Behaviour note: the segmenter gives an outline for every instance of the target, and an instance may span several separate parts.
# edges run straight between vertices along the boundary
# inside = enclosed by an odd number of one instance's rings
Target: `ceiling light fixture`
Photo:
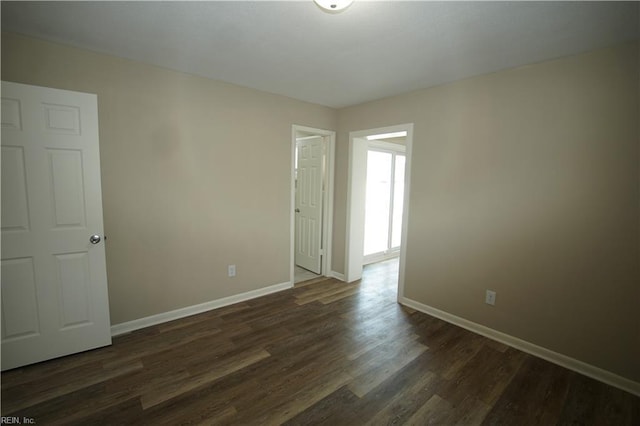
[[[350,6],[353,2],[353,0],[314,0],[315,3],[326,12],[335,13],[341,12]]]

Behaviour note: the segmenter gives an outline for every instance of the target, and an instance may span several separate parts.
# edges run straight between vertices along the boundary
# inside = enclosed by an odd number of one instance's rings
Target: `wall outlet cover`
[[[491,290],[486,290],[485,303],[491,305],[495,305],[496,299],[496,292]]]

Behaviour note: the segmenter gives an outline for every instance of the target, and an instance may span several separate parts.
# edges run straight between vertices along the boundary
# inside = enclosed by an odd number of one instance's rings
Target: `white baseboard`
[[[476,323],[407,298],[402,296],[398,302],[419,311],[440,319],[491,339],[515,348],[558,365],[618,388],[640,397],[640,383],[636,382],[595,366],[523,340]]]
[[[345,275],[334,271],[330,271],[329,276],[337,279],[341,281],[345,281]]]
[[[147,327],[178,319],[208,311],[241,302],[253,299],[262,296],[292,288],[293,286],[291,282],[285,282],[251,291],[187,307],[130,321],[128,322],[117,324],[111,326],[111,335],[115,336],[127,333]]]

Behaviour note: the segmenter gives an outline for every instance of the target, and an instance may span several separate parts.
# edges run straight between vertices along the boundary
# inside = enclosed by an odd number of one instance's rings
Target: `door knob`
[[[295,210],[296,213],[299,213],[300,211],[299,207],[298,209],[297,207]]]
[[[89,238],[90,243],[93,244],[97,244],[101,241],[101,237],[99,235],[95,234]]]

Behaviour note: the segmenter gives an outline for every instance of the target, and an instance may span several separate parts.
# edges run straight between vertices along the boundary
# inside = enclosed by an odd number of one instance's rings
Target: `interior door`
[[[2,371],[12,368],[111,344],[103,227],[98,132],[97,99],[96,95],[11,83],[2,81],[1,208],[2,219],[1,226],[1,298],[2,320],[1,335]]]
[[[319,136],[313,138],[297,141],[297,165],[295,215],[296,231],[295,264],[317,274],[321,274],[322,214],[323,168],[323,138]]]

